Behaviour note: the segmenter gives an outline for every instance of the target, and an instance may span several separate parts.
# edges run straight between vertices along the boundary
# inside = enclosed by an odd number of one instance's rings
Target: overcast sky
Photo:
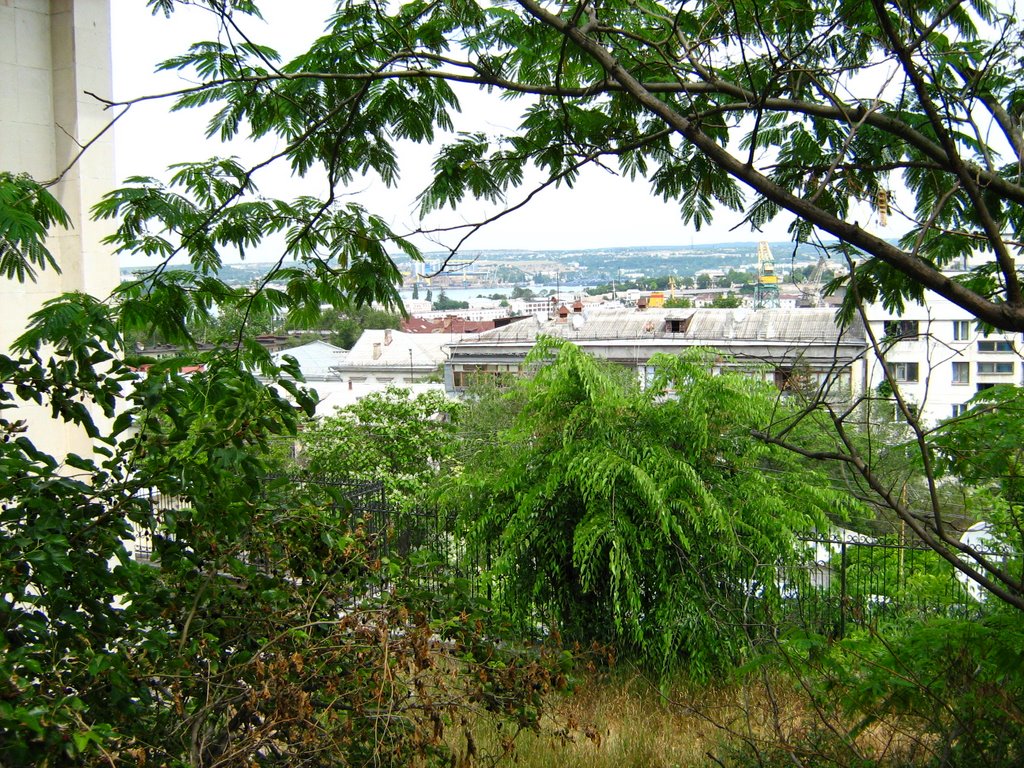
[[[589,169],[572,189],[547,190],[534,199],[530,205],[479,232],[465,245],[465,252],[488,249],[578,249],[624,246],[672,246],[754,240],[787,241],[786,222],[781,218],[761,235],[745,226],[732,230],[741,217],[725,211],[713,227],[698,232],[681,221],[676,203],[665,203],[651,194],[645,182],[629,182],[601,169]],[[167,91],[186,85],[177,73],[154,73],[157,62],[184,51],[193,40],[210,38],[214,33],[206,15],[186,8],[167,19],[151,16],[140,0],[116,0],[112,4],[114,85],[116,98],[123,99]],[[118,178],[134,175],[165,176],[164,170],[169,163],[231,153],[253,162],[280,148],[274,144],[243,142],[229,148],[203,139],[205,118],[191,112],[170,114],[167,100],[137,105],[118,123],[116,160]],[[348,191],[368,209],[386,218],[398,231],[410,231],[418,227],[413,199],[427,182],[431,157],[427,148],[407,146],[400,156],[404,180],[399,190],[388,190],[372,179],[361,180]],[[278,49],[286,59],[306,47],[322,30],[328,4],[322,0],[268,0],[262,5],[268,22],[259,28],[259,40]],[[459,129],[497,132],[512,125],[523,106],[470,93],[463,100],[465,124]],[[255,180],[265,195],[285,197],[303,193],[319,193],[323,187],[316,178],[294,179],[284,172],[262,172]],[[468,204],[457,211],[448,210],[432,223],[460,223],[481,215],[483,207]],[[438,248],[422,237],[416,243],[430,251]],[[519,201],[515,192],[509,202]]]

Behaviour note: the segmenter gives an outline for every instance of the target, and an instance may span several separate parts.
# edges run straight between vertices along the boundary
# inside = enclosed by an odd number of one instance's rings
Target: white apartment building
[[[1021,338],[1018,334],[995,332],[987,335],[978,331],[976,320],[968,312],[936,294],[927,292],[925,304],[908,303],[899,315],[888,312],[878,303],[867,307],[868,326],[902,394],[919,408],[926,422],[933,423],[959,415],[965,410],[967,402],[980,390],[999,384],[1021,385],[1024,381]],[[884,363],[875,355],[868,355],[868,381],[870,387],[878,387],[885,379]]]

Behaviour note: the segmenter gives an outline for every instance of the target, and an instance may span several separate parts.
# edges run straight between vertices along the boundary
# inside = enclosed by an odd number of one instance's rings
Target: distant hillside
[[[557,266],[560,279],[567,284],[600,283],[627,277],[690,276],[706,270],[750,269],[756,267],[757,242],[748,242],[685,246],[653,246],[574,250],[487,250],[466,252],[450,263],[450,270],[455,271],[471,267],[478,270],[487,265],[527,265],[531,263],[544,263]],[[783,242],[770,244],[779,272],[818,261],[820,250],[811,246]],[[254,261],[223,265],[221,276],[230,283],[240,285],[249,284],[263,275],[269,262]],[[438,269],[448,254],[444,252],[425,252],[426,271],[430,273]],[[402,272],[412,273],[412,265],[407,257],[396,255],[395,260]],[[128,279],[140,271],[140,267],[122,267],[122,279]]]

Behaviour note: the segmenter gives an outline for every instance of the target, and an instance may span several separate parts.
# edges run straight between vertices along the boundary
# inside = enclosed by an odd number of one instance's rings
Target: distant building
[[[423,380],[435,374],[446,358],[450,339],[444,334],[407,333],[395,330],[374,330],[366,329],[353,347],[330,368],[341,381],[354,385],[385,386],[392,384],[407,384]]]
[[[424,313],[428,313],[432,311],[432,302],[422,299],[407,299],[403,301],[406,310],[409,314],[414,316]]]
[[[407,364],[399,374],[395,365],[385,366],[375,365],[384,357],[383,353],[377,360],[372,360],[374,337],[379,333],[383,337],[384,331],[371,333],[367,340],[370,347],[370,365],[358,366],[358,356],[352,360],[349,351],[323,341],[316,341],[300,346],[274,353],[275,362],[280,363],[285,354],[295,358],[308,386],[320,396],[316,412],[319,417],[333,415],[336,410],[350,405],[369,393],[382,390],[391,385],[407,387],[416,392],[442,389],[441,384],[422,381],[436,370],[436,363],[429,369],[420,358],[415,358],[412,373],[422,373],[421,379],[416,379],[411,374]],[[399,344],[401,340],[396,338],[392,331],[392,344]],[[392,360],[393,355],[389,354],[387,360]],[[346,366],[350,373],[346,375]]]
[[[870,331],[878,343],[884,360],[903,395],[917,408],[927,422],[932,423],[960,415],[966,409],[968,400],[980,390],[999,384],[1021,385],[1024,381],[1023,347],[1019,334],[997,332],[987,336],[977,331],[975,319],[970,313],[944,298],[929,292],[925,304],[908,303],[901,314],[893,315],[878,303],[866,307]],[[882,361],[873,355],[869,368],[869,385],[875,389],[886,379]]]
[[[494,320],[469,320],[450,314],[442,318],[411,317],[401,322],[403,332],[412,333],[444,333],[460,335],[471,333],[477,333],[493,329],[496,325]]]
[[[416,318],[432,320],[444,319],[453,316],[473,321],[479,321],[496,320],[509,317],[511,310],[507,307],[499,307],[481,308],[476,308],[435,310],[415,313]]]
[[[524,359],[541,335],[568,339],[592,355],[629,367],[645,378],[650,375],[649,360],[656,353],[678,353],[689,347],[709,347],[724,353],[720,365],[752,369],[770,378],[783,390],[798,380],[807,385],[829,382],[829,399],[846,400],[861,392],[864,384],[863,357],[868,347],[863,325],[858,322],[843,330],[836,325],[832,309],[771,310],[719,309],[648,309],[644,311],[623,308],[576,313],[569,312],[548,321],[536,318],[465,338],[452,344],[445,366],[445,386],[449,392],[459,392],[481,377],[497,377],[522,373]]]
[[[322,340],[316,340],[299,346],[277,351],[272,354],[273,361],[277,364],[281,364],[285,356],[293,357],[307,382],[338,381],[340,376],[331,368],[342,360],[349,352],[345,349]]]

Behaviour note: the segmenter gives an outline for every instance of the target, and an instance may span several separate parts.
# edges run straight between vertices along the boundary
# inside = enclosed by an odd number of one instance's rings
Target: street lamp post
[[[409,353],[410,365],[410,383],[414,382],[413,358],[413,351],[410,347]]]

